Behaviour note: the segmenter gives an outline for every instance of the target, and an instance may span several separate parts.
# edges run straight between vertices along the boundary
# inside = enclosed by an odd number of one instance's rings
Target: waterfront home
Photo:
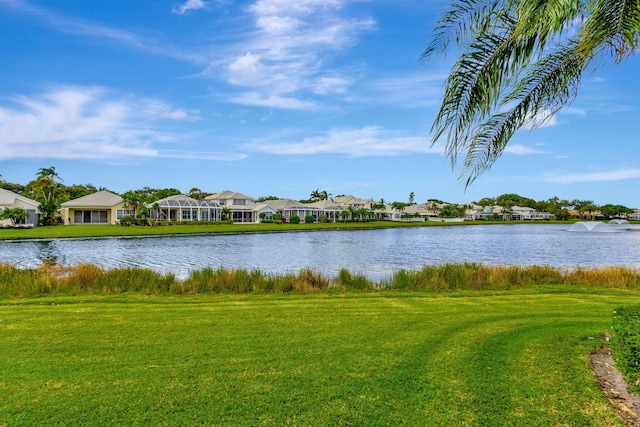
[[[269,200],[258,203],[253,207],[257,217],[259,218],[261,212],[265,212],[264,219],[272,219],[274,214],[280,214],[285,222],[289,222],[292,215],[298,216],[303,223],[307,215],[311,215],[314,217],[314,221],[317,222],[321,214],[320,209],[310,204],[306,204],[290,199],[278,199],[276,200]]]
[[[126,208],[126,203],[122,197],[107,190],[104,190],[62,203],[59,212],[65,225],[80,224],[117,224],[120,219],[124,216],[135,216],[136,213]]]
[[[17,223],[16,225],[29,226],[33,226],[37,225],[39,218],[38,202],[29,198],[20,195],[9,190],[3,189],[0,188],[0,211],[6,209],[23,208],[29,215],[29,217]],[[0,220],[0,226],[8,226],[12,225],[11,221],[7,219],[8,220]]]
[[[225,191],[210,195],[204,198],[206,200],[218,203],[222,210],[229,209],[231,214],[231,218],[233,222],[246,223],[253,223],[258,222],[258,218],[257,214],[253,209],[255,203],[255,199],[246,195],[239,193],[226,190]]]
[[[319,209],[319,216],[326,215],[328,222],[334,222],[340,219],[340,215],[346,208],[345,206],[341,205],[334,200],[330,199],[326,199],[324,200],[320,200],[306,205]]]
[[[363,208],[367,209],[371,209],[371,206],[375,203],[373,199],[362,199],[355,197],[351,195],[345,195],[341,196],[337,196],[332,199],[333,202],[341,206],[347,207],[351,207],[355,209],[359,209]]]
[[[221,207],[216,201],[210,200],[204,200],[200,201],[181,194],[168,197],[147,205],[149,212],[149,217],[161,221],[219,221],[221,218]]]

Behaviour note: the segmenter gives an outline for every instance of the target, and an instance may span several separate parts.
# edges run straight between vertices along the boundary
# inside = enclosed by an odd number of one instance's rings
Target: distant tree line
[[[91,183],[66,185],[53,166],[46,168],[41,168],[36,172],[36,177],[25,185],[4,181],[0,173],[0,187],[37,201],[41,215],[41,225],[55,224],[56,212],[64,202],[82,197],[100,191],[109,190],[105,187],[97,187]],[[622,217],[635,211],[620,204],[607,204],[599,206],[592,200],[582,200],[578,199],[568,200],[555,197],[539,201],[513,193],[509,193],[494,197],[486,197],[472,203],[482,206],[500,206],[508,210],[515,206],[530,207],[539,212],[549,212],[559,219],[569,218],[571,209],[577,211],[582,219],[595,219],[598,214],[605,218]],[[173,188],[158,188],[144,187],[140,189],[126,191],[120,195],[124,200],[128,209],[136,212],[136,216],[143,217],[147,215],[147,205],[170,196],[182,194],[180,190]],[[415,192],[410,192],[407,202],[395,201],[386,203],[383,198],[371,205],[372,210],[380,210],[390,206],[397,210],[402,211],[408,206],[415,204]],[[426,203],[445,205],[440,211],[443,216],[459,216],[464,213],[464,207],[455,203],[448,203],[435,199],[429,199]],[[331,199],[333,195],[325,190],[316,189],[311,192],[309,198],[299,202],[308,203]],[[201,200],[211,194],[195,187],[186,194],[194,199]],[[25,213],[14,211],[3,213],[8,219],[19,221]],[[258,202],[277,199],[276,195],[257,198]],[[362,217],[364,212],[349,212],[349,215]],[[229,208],[222,215],[230,216]]]

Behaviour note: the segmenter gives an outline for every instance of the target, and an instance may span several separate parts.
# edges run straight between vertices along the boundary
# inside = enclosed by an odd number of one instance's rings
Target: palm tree
[[[42,223],[48,225],[53,224],[55,212],[59,208],[60,200],[64,195],[64,191],[62,187],[55,179],[62,180],[55,170],[55,167],[52,166],[48,168],[39,168],[36,179],[29,184],[34,194],[36,199],[39,203],[39,209],[42,216]]]
[[[442,138],[446,140],[446,153],[455,168],[459,154],[465,156],[460,177],[466,177],[467,186],[492,166],[516,131],[524,126],[538,127],[576,98],[583,72],[610,59],[617,63],[634,54],[639,44],[640,20],[640,8],[636,0],[456,0],[440,18],[433,32],[432,38],[422,56],[425,61],[439,53],[446,53],[451,43],[455,42],[460,55],[446,80],[443,101],[432,127],[433,145]]]
[[[129,190],[121,195],[124,202],[124,208],[130,211],[130,215],[136,217],[139,206],[145,201],[144,195],[141,191],[137,190]]]
[[[19,223],[24,220],[29,218],[28,212],[22,208],[17,207],[15,208],[6,208],[0,211],[0,220],[10,219],[11,224],[13,228]]]

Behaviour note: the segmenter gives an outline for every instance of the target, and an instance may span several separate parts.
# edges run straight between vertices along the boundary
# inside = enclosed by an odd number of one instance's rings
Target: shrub
[[[136,218],[135,218],[131,216],[123,216],[119,221],[120,225],[122,226],[126,226],[135,225],[136,223]]]
[[[328,223],[329,221],[328,217],[326,216],[328,215],[321,215],[319,218],[319,222],[322,223]]]
[[[374,284],[363,275],[359,274],[354,275],[348,270],[343,268],[339,272],[335,280],[336,285],[343,287],[347,289],[368,290],[374,290],[375,288]]]
[[[627,381],[630,385],[630,389],[636,393],[640,391],[640,305],[624,307],[614,310],[613,331],[611,342],[613,349],[613,355],[617,365],[623,373]]]
[[[275,221],[281,221],[282,219],[282,215],[280,214],[273,214],[272,219]]]
[[[299,224],[300,222],[300,217],[297,215],[291,215],[289,219],[289,223],[294,224]]]
[[[266,213],[264,212],[260,212],[259,214],[259,218],[262,220],[264,220],[266,216]]]
[[[312,215],[306,215],[305,218],[305,223],[314,223],[315,221],[315,217]]]

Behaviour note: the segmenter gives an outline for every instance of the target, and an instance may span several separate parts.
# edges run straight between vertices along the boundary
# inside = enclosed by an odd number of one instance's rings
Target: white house
[[[200,201],[181,194],[168,197],[147,205],[150,210],[150,217],[162,221],[217,221],[221,219],[221,210],[220,206],[216,201],[210,200],[204,200]]]
[[[8,190],[0,188],[0,211],[7,209],[22,208],[29,214],[28,218],[18,223],[17,225],[33,226],[37,225],[39,218],[38,202]],[[12,225],[10,220],[0,220],[0,225],[7,226]]]
[[[205,197],[205,200],[213,201],[218,203],[222,210],[226,208],[231,209],[231,217],[234,222],[245,223],[254,223],[258,221],[257,215],[253,208],[255,203],[255,199],[244,194],[227,190]]]

